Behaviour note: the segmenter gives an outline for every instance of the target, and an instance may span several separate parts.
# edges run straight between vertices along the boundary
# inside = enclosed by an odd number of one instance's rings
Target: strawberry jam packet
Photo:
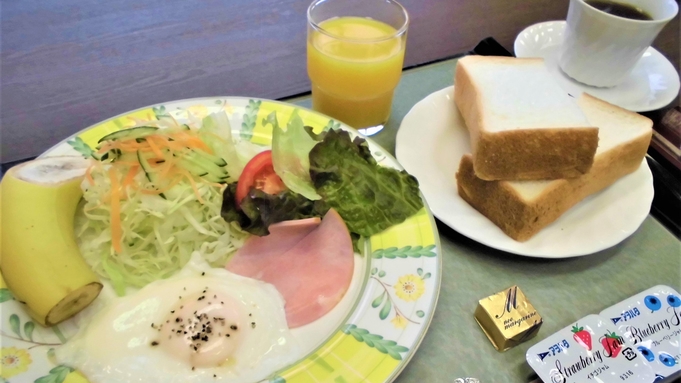
[[[610,320],[598,315],[589,315],[568,326],[531,347],[526,354],[526,358],[529,364],[543,381],[547,383],[584,383],[589,382],[606,383],[611,382],[644,383],[651,383],[655,381],[655,375],[646,358],[636,352],[636,346],[629,342],[620,331],[618,326],[613,324]]]
[[[681,295],[671,287],[658,285],[610,307],[604,310],[600,314],[604,319],[622,335],[637,353],[649,363],[657,379],[668,377],[681,369]]]

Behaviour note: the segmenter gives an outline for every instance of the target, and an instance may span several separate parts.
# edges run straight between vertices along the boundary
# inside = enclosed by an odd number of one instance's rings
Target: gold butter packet
[[[477,322],[497,350],[503,352],[535,336],[543,322],[541,317],[522,292],[517,285],[515,285],[505,290],[480,300],[474,314]]]

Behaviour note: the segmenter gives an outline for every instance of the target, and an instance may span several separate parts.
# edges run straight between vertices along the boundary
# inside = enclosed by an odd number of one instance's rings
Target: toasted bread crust
[[[487,181],[477,177],[474,168],[473,157],[468,154],[463,156],[456,176],[459,194],[462,198],[494,223],[511,238],[521,242],[528,240],[542,229],[557,219],[568,210],[586,197],[599,191],[612,184],[620,178],[638,169],[649,145],[652,134],[652,129],[649,134],[641,135],[636,139],[613,148],[596,156],[594,163],[589,172],[577,178],[555,180],[548,183],[541,195],[532,200],[526,200],[519,194],[510,181]]]
[[[598,146],[598,128],[581,128],[541,129],[523,129],[511,131],[493,132],[481,131],[478,142],[473,151],[473,163],[476,174],[479,178],[486,180],[534,180],[568,178],[577,177],[589,171],[593,163],[593,158]]]
[[[474,166],[477,176],[485,180],[543,180],[578,177],[590,170],[598,144],[598,127],[565,127],[549,129],[521,129],[495,132],[487,130],[485,126],[485,108],[478,86],[468,70],[466,64],[475,65],[475,61],[481,58],[471,56],[460,60],[455,72],[455,106],[459,109],[470,134]],[[495,57],[484,60],[495,60],[507,65],[535,64],[542,59],[520,59]]]

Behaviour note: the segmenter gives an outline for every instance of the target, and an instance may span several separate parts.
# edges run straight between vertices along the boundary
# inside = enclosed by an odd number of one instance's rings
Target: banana
[[[71,317],[91,303],[100,293],[102,286],[98,278],[84,261],[76,244],[73,224],[76,208],[82,195],[81,185],[88,162],[80,157],[49,157],[28,162],[12,168],[4,176],[0,184],[0,217],[1,221],[0,248],[0,269],[7,285],[17,300],[25,304],[32,318],[43,325],[51,326]]]

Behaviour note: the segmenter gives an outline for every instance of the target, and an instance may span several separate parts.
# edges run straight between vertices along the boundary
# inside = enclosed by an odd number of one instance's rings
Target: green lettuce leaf
[[[236,148],[233,142],[229,118],[224,110],[210,115],[203,118],[201,128],[197,131],[200,137],[212,150],[215,155],[222,158],[227,162],[226,169],[229,175],[228,181],[231,182],[238,180],[244,166],[239,159]]]
[[[243,230],[261,236],[269,234],[268,228],[271,224],[287,220],[300,219],[324,215],[330,208],[334,208],[344,220],[355,242],[360,237],[368,237],[403,221],[423,208],[416,179],[404,171],[379,166],[371,154],[368,144],[359,137],[352,141],[348,132],[331,130],[323,135],[323,140],[315,145],[309,153],[310,167],[310,178],[316,191],[322,198],[314,201],[292,190],[288,190],[275,195],[270,195],[253,188],[242,201],[240,210],[236,208],[235,201],[236,183],[229,184],[224,192],[221,215],[227,222],[238,222]]]
[[[380,166],[372,156],[367,141],[358,137],[351,141],[349,133],[344,131],[330,130],[325,136],[310,152],[310,175],[318,194],[323,197],[316,207],[321,210],[332,206],[341,215],[350,231],[365,237],[375,234],[403,221],[423,208],[417,180],[406,172]]]
[[[289,189],[311,200],[317,200],[322,197],[316,192],[311,180],[309,170],[310,166],[309,159],[309,152],[319,142],[310,135],[296,109],[291,115],[285,130],[279,127],[275,112],[270,113],[263,121],[263,125],[271,124],[273,128],[272,149],[272,158],[275,171]]]
[[[275,195],[271,195],[254,188],[245,196],[241,203],[241,209],[237,209],[235,203],[236,183],[228,185],[223,194],[223,201],[221,215],[227,222],[238,222],[243,230],[255,235],[262,236],[269,234],[268,227],[272,224],[283,221],[300,219],[323,215],[324,214],[316,211],[314,202],[295,192],[288,190]]]

